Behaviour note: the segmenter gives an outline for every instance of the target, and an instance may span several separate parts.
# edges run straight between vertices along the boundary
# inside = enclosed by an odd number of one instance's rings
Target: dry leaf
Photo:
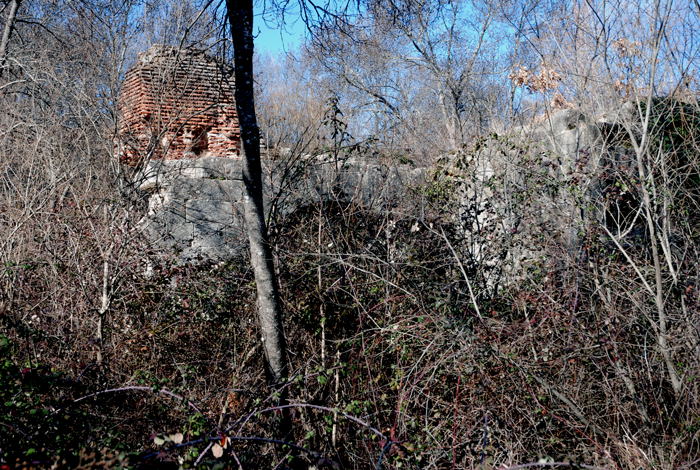
[[[223,456],[224,451],[223,447],[219,444],[218,443],[213,445],[211,450],[213,455],[215,458],[219,458]]]

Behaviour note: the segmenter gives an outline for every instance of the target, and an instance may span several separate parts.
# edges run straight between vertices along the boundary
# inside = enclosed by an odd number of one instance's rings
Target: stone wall
[[[148,200],[148,211],[140,224],[156,255],[170,258],[172,262],[193,264],[231,260],[247,253],[247,243],[242,212],[241,162],[239,158],[240,132],[235,106],[232,69],[201,51],[156,45],[140,55],[136,64],[127,72],[119,98],[119,122],[116,142],[119,158],[123,163],[139,168],[134,180]],[[392,168],[362,160],[333,161],[322,156],[304,158],[291,168],[282,160],[265,162],[265,203],[269,209],[273,202],[277,213],[284,216],[302,206],[325,201],[355,201],[377,211],[401,198],[407,187],[423,181],[425,172],[407,167]]]
[[[605,223],[607,209],[605,199],[610,186],[606,173],[630,171],[629,148],[616,144],[608,133],[619,125],[616,116],[610,115],[596,120],[575,110],[564,110],[536,124],[501,135],[494,134],[475,143],[473,147],[454,156],[441,168],[416,168],[406,165],[385,166],[375,160],[358,158],[337,162],[324,156],[303,158],[292,168],[285,166],[286,160],[264,162],[265,203],[268,211],[273,201],[281,218],[299,208],[327,201],[353,202],[378,213],[394,212],[396,217],[424,218],[423,198],[432,194],[449,194],[450,200],[440,207],[461,234],[461,240],[453,240],[467,269],[474,277],[474,283],[488,289],[514,282],[539,271],[550,272],[557,263],[571,266],[583,252],[582,245],[595,224]],[[247,242],[242,211],[241,160],[205,157],[193,159],[151,161],[138,176],[140,189],[148,194],[149,208],[142,226],[156,253],[178,263],[194,263],[227,261],[247,254]]]
[[[493,134],[453,158],[444,173],[458,193],[458,202],[454,212],[463,235],[462,249],[466,264],[475,268],[474,273],[482,287],[497,289],[501,284],[511,284],[525,278],[536,279],[540,273],[556,271],[558,267],[575,265],[585,258],[585,239],[601,229],[610,210],[606,198],[610,189],[609,175],[630,172],[632,158],[629,149],[615,140],[626,135],[620,120],[630,121],[629,109],[624,107],[617,111],[595,118],[573,109],[563,110],[543,118],[539,122],[498,135]],[[612,128],[618,133],[617,137],[609,135]]]
[[[171,262],[191,264],[227,261],[247,255],[248,243],[244,225],[242,200],[241,161],[211,157],[170,161],[164,160],[150,162],[138,176],[139,189],[148,196],[148,211],[141,225],[157,256],[168,258]],[[308,157],[290,169],[284,161],[264,161],[264,189],[266,211],[274,201],[276,213],[283,217],[302,207],[328,201],[354,202],[379,213],[401,206],[402,200],[407,200],[409,206],[418,211],[412,191],[426,180],[426,170],[403,165],[390,167],[368,160],[354,159],[338,162],[322,157]]]

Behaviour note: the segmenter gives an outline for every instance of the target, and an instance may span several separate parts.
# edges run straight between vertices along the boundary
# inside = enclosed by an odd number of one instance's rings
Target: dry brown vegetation
[[[660,2],[648,12],[637,2],[440,2],[409,0],[360,3],[361,17],[307,16],[314,38],[295,58],[258,60],[258,108],[265,138],[281,161],[312,151],[429,165],[434,176],[429,185],[413,188],[393,212],[381,215],[355,203],[323,203],[272,222],[272,241],[280,283],[290,366],[285,409],[279,407],[280,390],[267,387],[256,315],[254,278],[245,259],[212,266],[157,265],[147,270],[149,248],[136,229],[144,205],[112,155],[116,97],[125,68],[151,42],[194,45],[228,54],[216,16],[205,3],[23,1],[12,26],[8,22],[11,2],[0,2],[0,31],[13,26],[5,58],[0,52],[0,468],[103,468],[107,467],[236,468],[518,468],[691,469],[700,466],[700,361],[699,178],[700,111],[697,106],[699,9],[687,2]],[[574,251],[551,231],[539,230],[537,242],[544,256],[514,283],[495,283],[465,240],[474,239],[456,215],[465,186],[470,184],[468,160],[486,140],[505,135],[504,130],[561,108],[575,107],[593,117],[619,108],[629,102],[637,118],[605,135],[610,161],[602,168],[600,199],[580,201],[584,224]],[[544,183],[517,194],[522,204],[538,202]],[[423,217],[405,217],[400,204],[422,207]],[[521,161],[534,174],[542,168],[535,157]]]

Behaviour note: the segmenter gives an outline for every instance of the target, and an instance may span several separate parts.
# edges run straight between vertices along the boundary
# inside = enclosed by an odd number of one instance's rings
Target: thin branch
[[[158,393],[180,401],[187,403],[187,405],[198,413],[203,413],[200,409],[190,401],[179,395],[165,389],[160,389],[158,390],[151,387],[141,386],[129,386],[104,390],[75,399],[72,403],[74,404],[84,400],[106,394],[123,392],[128,391],[138,391]],[[57,411],[53,413],[59,412]]]
[[[305,408],[314,409],[331,413],[336,413],[348,420],[366,428],[382,439],[386,439],[386,436],[380,431],[361,419],[338,410],[339,409],[305,403],[291,403],[284,405],[276,406],[254,411],[238,420],[225,430],[228,431],[240,424],[239,430],[254,416],[259,414],[293,408]]]

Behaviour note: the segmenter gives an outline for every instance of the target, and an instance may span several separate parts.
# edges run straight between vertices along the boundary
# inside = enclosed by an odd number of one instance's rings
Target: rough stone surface
[[[191,264],[227,261],[247,255],[247,240],[244,224],[242,199],[243,195],[240,160],[206,157],[195,159],[151,161],[138,176],[139,188],[148,194],[148,212],[141,223],[142,229],[156,251],[177,263]],[[301,207],[324,201],[357,202],[370,210],[384,211],[401,206],[403,198],[410,197],[410,189],[424,183],[426,171],[406,166],[390,167],[359,159],[336,162],[322,156],[306,159],[295,171],[294,178],[285,178],[289,173],[283,162],[265,161],[265,204],[268,211],[274,198],[277,212],[283,217]]]
[[[478,273],[482,285],[493,288],[518,281],[526,276],[536,279],[536,273],[551,271],[554,265],[567,259],[576,263],[581,255],[582,240],[593,223],[600,223],[604,217],[600,203],[605,186],[604,169],[615,158],[617,168],[621,168],[625,152],[608,141],[604,131],[627,116],[620,117],[626,110],[595,120],[576,110],[568,109],[557,113],[535,124],[517,129],[503,135],[493,135],[452,159],[448,172],[459,193],[459,203],[455,211],[464,236],[462,247],[469,266],[479,266]],[[551,257],[557,250],[560,256]]]

